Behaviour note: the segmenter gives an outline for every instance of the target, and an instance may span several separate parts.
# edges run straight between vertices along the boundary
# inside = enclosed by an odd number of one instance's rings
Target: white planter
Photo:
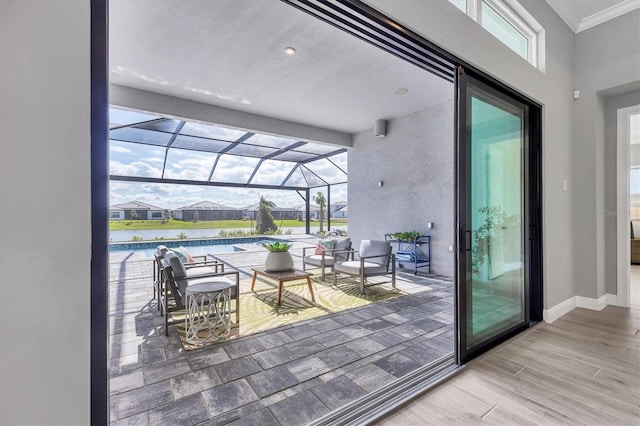
[[[288,251],[286,252],[269,252],[265,262],[265,267],[266,271],[270,272],[285,271],[292,270],[294,263],[292,257]]]

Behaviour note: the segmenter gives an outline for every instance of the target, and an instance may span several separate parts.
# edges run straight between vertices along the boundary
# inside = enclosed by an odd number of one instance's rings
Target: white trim
[[[631,11],[640,8],[640,0],[625,0],[621,1],[617,4],[603,10],[581,19],[577,17],[573,10],[565,0],[546,0],[547,2],[556,13],[569,27],[575,33],[577,33],[593,27]]]
[[[616,237],[617,241],[616,254],[616,280],[617,306],[629,307],[630,299],[630,225],[629,208],[630,204],[629,145],[629,116],[640,113],[640,104],[629,107],[618,109],[617,114],[616,181]]]
[[[624,303],[620,301],[621,297],[620,299],[618,295],[611,294],[607,294],[607,305],[622,307],[629,307],[629,303],[624,304]]]
[[[543,318],[545,322],[552,323],[575,308],[581,308],[600,311],[608,305],[619,306],[617,295],[606,294],[597,299],[578,296],[574,296],[550,308],[543,311]]]
[[[579,296],[575,296],[576,300],[576,307],[599,311],[607,306],[607,299],[608,295],[606,294],[597,299],[590,298]]]
[[[544,73],[545,69],[545,33],[544,29],[526,9],[516,0],[467,0],[466,5],[466,15],[484,28],[482,24],[482,8],[486,6],[483,2],[507,22],[528,41],[527,52],[527,57],[524,59]],[[499,40],[506,45],[500,38],[492,34]],[[510,46],[506,46],[511,50]]]
[[[564,315],[572,310],[576,307],[576,301],[574,296],[562,302],[549,309],[545,309],[543,312],[543,318],[545,322],[550,323],[555,321]]]
[[[636,9],[640,8],[640,0],[624,0],[624,1],[587,17],[581,20],[575,32],[577,33],[593,27],[627,13]]]

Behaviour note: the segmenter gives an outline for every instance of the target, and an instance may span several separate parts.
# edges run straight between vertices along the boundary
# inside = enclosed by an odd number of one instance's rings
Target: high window
[[[534,66],[544,71],[544,30],[526,10],[516,0],[448,0],[455,6],[516,53]]]

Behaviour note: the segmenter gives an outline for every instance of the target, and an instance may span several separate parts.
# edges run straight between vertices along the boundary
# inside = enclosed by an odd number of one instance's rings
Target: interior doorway
[[[638,130],[640,114],[640,104],[629,107],[618,109],[617,116],[617,171],[616,175],[617,189],[617,289],[616,305],[624,307],[630,307],[631,251],[630,247],[632,231],[640,231],[638,224],[640,224],[640,216],[635,224],[631,213],[640,210],[640,206],[633,208],[640,197],[640,178],[638,174],[640,167],[637,152],[640,147],[638,140]],[[634,232],[634,237],[640,237]]]

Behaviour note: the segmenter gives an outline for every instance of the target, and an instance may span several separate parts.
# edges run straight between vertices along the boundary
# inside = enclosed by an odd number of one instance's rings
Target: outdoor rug
[[[368,287],[366,294],[362,295],[353,277],[342,277],[338,279],[337,285],[333,286],[332,277],[328,277],[326,282],[322,282],[318,277],[312,277],[315,299],[315,303],[311,301],[311,297],[306,281],[285,283],[282,294],[282,305],[276,305],[278,292],[276,283],[258,280],[254,292],[240,293],[240,325],[234,323],[236,314],[232,314],[232,329],[230,338],[241,337],[334,313],[367,305],[376,302],[402,296],[408,294],[400,290],[391,288],[391,283]],[[210,343],[216,343],[216,339],[211,339],[203,345],[192,345],[186,342],[184,324],[184,310],[172,313],[173,320],[176,324],[177,334],[185,350],[199,349]]]

